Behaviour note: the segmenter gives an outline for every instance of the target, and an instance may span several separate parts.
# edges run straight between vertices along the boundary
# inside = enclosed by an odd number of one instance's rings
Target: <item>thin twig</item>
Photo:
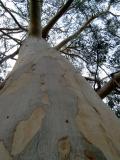
[[[12,59],[13,58],[18,54],[19,50],[18,48],[15,52],[5,57],[1,60],[0,61],[0,65],[5,61],[11,58]]]
[[[1,0],[0,1],[1,6],[6,10],[4,11],[7,11],[13,19],[20,29],[25,30],[23,31],[27,31],[24,27],[20,25],[20,24],[10,10],[5,6]]]

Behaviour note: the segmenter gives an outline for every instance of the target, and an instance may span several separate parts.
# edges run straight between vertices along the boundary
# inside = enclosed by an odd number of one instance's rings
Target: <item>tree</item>
[[[57,159],[63,160],[74,159],[81,159],[85,160],[89,159],[106,160],[110,159],[119,160],[120,154],[120,125],[117,118],[105,105],[89,85],[87,81],[83,78],[65,58],[60,55],[60,51],[58,49],[66,51],[65,46],[89,25],[92,20],[99,16],[98,15],[94,15],[85,22],[81,28],[58,44],[56,47],[50,47],[46,41],[48,34],[51,29],[65,12],[69,9],[72,4],[74,5],[74,1],[69,0],[65,2],[55,15],[43,29],[41,25],[42,1],[30,0],[31,8],[29,36],[24,41],[22,45],[17,41],[21,46],[19,52],[19,57],[12,71],[2,85],[0,93],[0,114],[1,112],[0,121],[0,158],[4,160],[28,160],[32,159],[36,160],[41,159],[48,159],[52,160]],[[26,30],[25,28],[18,23],[8,8],[8,12],[20,28]],[[3,8],[7,9],[4,5],[2,1],[0,1]],[[109,9],[110,5],[108,5],[107,10],[104,11],[105,14]],[[9,36],[7,33],[3,33],[4,35]],[[80,1],[75,1],[78,5]],[[60,4],[64,2],[61,0]],[[19,51],[15,51],[14,54]]]
[[[120,28],[119,17],[119,1],[108,1],[107,4],[104,0],[78,1],[74,0],[66,13],[66,7],[69,6],[69,2],[65,5],[63,0],[58,2],[55,0],[48,1],[46,0],[43,3],[43,7],[42,22],[43,30],[42,37],[48,41],[51,46],[55,46],[61,41],[68,37],[69,42],[64,45],[60,50],[61,54],[67,58],[73,63],[77,70],[81,72],[87,71],[87,76],[85,77],[99,95],[102,98],[106,97],[106,103],[108,103],[112,109],[119,112],[119,92],[119,69],[119,46],[120,42],[119,38],[119,26]],[[1,18],[2,23],[0,29],[1,34],[0,39],[1,46],[0,57],[0,81],[2,82],[5,76],[7,71],[9,59],[16,61],[16,55],[18,55],[20,47],[26,37],[28,30],[29,12],[27,12],[29,9],[29,0],[20,1],[14,0],[8,1],[4,0],[4,3],[0,0]],[[62,6],[65,6],[61,9],[61,12],[56,13]],[[4,85],[3,81],[0,88]],[[109,85],[105,84],[110,81]],[[50,17],[54,17],[49,21]],[[104,77],[100,76],[104,73]],[[9,7],[11,4],[12,8]],[[57,18],[59,20],[56,22]],[[73,34],[73,36],[68,36]],[[61,46],[59,44],[57,47]]]

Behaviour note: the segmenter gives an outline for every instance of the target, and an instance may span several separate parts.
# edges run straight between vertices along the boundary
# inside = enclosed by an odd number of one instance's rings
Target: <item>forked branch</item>
[[[56,14],[48,23],[43,29],[42,32],[42,37],[45,38],[47,37],[50,30],[61,17],[68,9],[74,0],[68,0],[65,4],[65,6],[64,4],[62,8],[61,6],[61,8]]]
[[[77,31],[70,36],[65,39],[61,42],[55,47],[58,51],[59,50],[65,45],[72,40],[76,38],[78,37],[76,36],[79,36],[81,32],[85,30],[86,26],[87,28],[89,24],[95,19],[102,15],[103,15],[108,12],[111,6],[111,4],[110,2],[106,10],[102,12],[92,16],[77,30],[79,31]]]
[[[62,47],[70,41],[78,36],[90,23],[96,18],[97,18],[97,16],[93,16],[89,18],[83,25],[80,29],[70,36],[65,39],[61,42],[55,47],[57,50],[61,49]]]
[[[2,7],[3,7],[5,11],[9,13],[9,14],[13,19],[18,26],[18,27],[24,31],[26,31],[28,30],[21,25],[20,24],[10,10],[5,6],[1,0],[0,1],[0,3]]]
[[[15,52],[5,57],[0,60],[0,65],[4,62],[8,60],[8,59],[12,59],[19,53],[19,49],[18,48]]]

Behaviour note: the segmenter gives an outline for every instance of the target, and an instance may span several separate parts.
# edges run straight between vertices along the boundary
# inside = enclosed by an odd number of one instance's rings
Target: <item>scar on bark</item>
[[[59,160],[69,160],[70,158],[71,145],[69,140],[68,136],[67,136],[60,138],[58,141],[58,148]]]

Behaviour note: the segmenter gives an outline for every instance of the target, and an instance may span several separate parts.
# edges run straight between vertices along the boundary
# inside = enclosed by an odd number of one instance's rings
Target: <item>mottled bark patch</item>
[[[42,120],[43,119],[45,114],[43,109],[41,108],[36,108],[33,112],[31,116],[30,115],[29,119],[22,121],[17,125],[16,130],[14,134],[13,142],[12,147],[12,155],[14,155],[18,154],[22,151],[35,135],[40,128],[41,128],[41,124]]]
[[[58,150],[59,156],[59,160],[69,160],[70,158],[70,153],[71,147],[69,139],[66,135],[65,137],[62,137],[62,138],[58,140]]]
[[[12,160],[12,158],[7,150],[2,142],[0,142],[0,160]]]
[[[47,105],[48,103],[49,105],[49,98],[47,93],[43,93],[45,94],[43,95],[41,100],[43,104]]]

